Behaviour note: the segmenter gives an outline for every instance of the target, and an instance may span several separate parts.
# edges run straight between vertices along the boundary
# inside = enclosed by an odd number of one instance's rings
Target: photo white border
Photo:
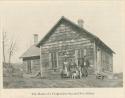
[[[2,73],[3,73],[2,70],[3,69],[2,66],[2,54],[1,52],[0,63],[1,61],[0,68],[0,94],[1,98],[47,98],[54,97],[52,98],[58,97],[62,98],[66,97],[70,97],[74,98],[79,97],[84,98],[82,97],[89,98],[125,98],[125,89],[124,85],[123,88],[39,88],[23,89],[18,88],[16,89],[3,89],[3,84],[2,80],[3,82]],[[48,1],[25,1],[27,2],[23,1],[0,1],[0,5],[5,3],[9,5],[17,3],[22,4],[27,4],[25,3],[29,4],[28,3],[33,5],[38,4],[38,5],[43,2],[48,2],[52,3],[54,1],[50,1],[46,0]],[[80,92],[85,94],[71,95],[59,95],[56,93],[67,93],[67,92],[71,93],[75,93]],[[55,94],[54,93],[57,95],[40,95],[40,93],[47,93],[47,92]],[[122,2],[124,3],[120,6],[123,7],[125,10],[125,4],[124,0],[122,0],[118,2]],[[86,3],[90,3],[91,1],[92,0],[88,0],[87,2],[86,0]],[[123,12],[124,18],[123,20],[125,20],[125,12]],[[123,50],[125,50],[125,45],[123,45]],[[76,2],[74,1],[68,0],[70,1],[66,1],[69,2]],[[0,36],[1,41],[2,43],[2,36]],[[60,0],[59,0],[58,2],[65,2]],[[125,71],[125,67],[124,66],[124,70],[123,72]],[[0,48],[2,48],[2,45],[0,44],[1,45]],[[124,41],[125,43],[125,39],[123,39]],[[124,53],[125,54],[125,51],[123,51]],[[112,2],[114,1],[112,0],[111,0]],[[125,79],[122,80],[125,81]],[[124,25],[125,27],[125,22]],[[125,37],[125,34],[123,34],[124,35]],[[124,73],[123,76],[124,78]],[[89,93],[91,94],[86,94]],[[37,95],[32,95],[35,94]],[[81,2],[80,0],[79,2]],[[103,2],[105,2],[104,0]],[[124,56],[125,59],[125,55]]]

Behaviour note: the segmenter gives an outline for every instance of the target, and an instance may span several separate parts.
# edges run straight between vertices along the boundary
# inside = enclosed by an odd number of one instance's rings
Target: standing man
[[[80,63],[81,69],[82,77],[87,77],[88,75],[88,64],[86,56],[85,55],[82,59],[81,57],[81,65]]]
[[[87,77],[88,76],[88,72],[89,62],[87,58],[86,57],[85,55],[84,58],[84,68],[85,72],[84,76]]]

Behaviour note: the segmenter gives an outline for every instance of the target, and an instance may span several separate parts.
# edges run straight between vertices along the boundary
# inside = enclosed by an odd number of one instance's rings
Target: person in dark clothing
[[[88,70],[89,62],[86,58],[85,56],[82,58],[81,59],[79,62],[79,64],[81,68],[82,77],[87,77],[88,75]]]
[[[70,70],[71,72],[74,71],[77,66],[75,62],[72,60],[71,59],[70,66]]]

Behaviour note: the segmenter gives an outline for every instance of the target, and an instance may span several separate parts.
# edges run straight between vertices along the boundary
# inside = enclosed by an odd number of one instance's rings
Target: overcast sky
[[[2,30],[4,27],[4,31],[6,31],[8,36],[8,39],[12,39],[12,38],[16,40],[17,48],[16,52],[12,60],[13,62],[22,61],[18,59],[25,50],[33,44],[33,34],[39,34],[39,39],[40,41],[43,37],[51,28],[61,17],[62,16],[64,16],[77,24],[77,21],[79,18],[84,20],[84,28],[86,29],[97,36],[105,43],[110,47],[117,53],[115,54],[114,55],[114,70],[118,72],[122,70],[123,62],[123,52],[124,48],[123,44],[124,42],[123,38],[125,30],[123,27],[125,26],[123,23],[123,17],[125,17],[123,13],[125,11],[123,8],[122,2],[108,2],[110,1],[104,2],[90,2],[84,1],[86,2],[52,2],[32,3],[8,3],[0,4],[0,12],[2,24]]]

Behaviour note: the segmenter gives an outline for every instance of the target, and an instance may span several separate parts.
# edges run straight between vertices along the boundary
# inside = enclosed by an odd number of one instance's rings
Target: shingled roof
[[[62,22],[66,22],[73,26],[75,28],[81,31],[78,33],[84,32],[85,33],[96,41],[96,43],[100,44],[100,45],[104,47],[102,48],[104,48],[112,53],[116,53],[109,47],[101,40],[96,36],[89,32],[83,28],[82,28],[68,19],[63,16],[58,20],[58,21],[50,30],[45,36],[44,38],[40,40],[40,41],[37,45],[37,47],[41,47],[39,46],[42,45],[45,41],[45,40],[49,39],[47,38],[51,36],[49,35],[52,35],[53,32],[58,25]]]
[[[27,48],[27,51],[23,53],[23,55],[19,58],[24,58],[33,57],[40,56],[40,50],[37,46],[36,48],[36,44],[32,45],[28,50]]]

